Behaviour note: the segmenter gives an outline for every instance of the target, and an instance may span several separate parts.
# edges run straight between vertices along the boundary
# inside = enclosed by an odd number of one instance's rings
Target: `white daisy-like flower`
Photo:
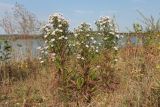
[[[61,23],[59,26],[58,24],[58,27],[62,27]]]
[[[65,37],[63,38],[67,40],[68,38],[69,37]]]
[[[49,53],[46,51],[43,53],[47,55]]]
[[[44,38],[47,38],[48,36],[49,35],[44,35]]]
[[[61,22],[61,19],[58,19],[58,22]]]
[[[53,30],[52,35],[55,35],[57,33],[54,31]]]
[[[92,38],[91,36],[91,40],[94,40],[93,36]]]
[[[75,37],[79,36],[77,35],[79,34],[74,34]]]
[[[85,36],[89,37],[91,35],[88,34]]]
[[[112,35],[116,34],[114,32],[110,32],[111,36]]]
[[[98,53],[99,52],[96,48],[96,52]]]
[[[40,61],[41,64],[45,62],[44,61]]]
[[[88,48],[89,48],[89,45],[84,45]]]
[[[118,47],[112,47],[116,50],[118,50]]]
[[[37,59],[42,60],[42,58],[40,57]]]
[[[51,42],[54,42],[56,40],[53,38],[52,37]]]
[[[84,60],[84,57],[81,57],[82,60]]]
[[[93,41],[94,45],[97,41],[95,40]]]
[[[63,32],[64,31],[60,29],[59,32]]]
[[[41,47],[37,47],[38,50],[41,50]]]
[[[81,55],[79,53],[77,56],[77,59],[81,59]]]
[[[45,42],[46,43],[48,43],[47,39]]]
[[[98,45],[103,45],[100,43],[98,43]]]
[[[48,49],[49,47],[50,46],[45,46],[44,49]]]
[[[120,35],[116,34],[116,36],[119,40],[120,36]]]
[[[117,60],[119,59],[114,59],[115,62],[119,61]]]
[[[45,51],[43,50],[41,51],[42,55]]]
[[[104,40],[107,40],[109,38],[105,37]]]
[[[78,45],[80,45],[80,43],[78,42],[75,43]]]
[[[64,38],[64,36],[62,36],[58,38],[60,40]]]
[[[98,65],[97,64],[96,68],[100,68],[102,66]]]

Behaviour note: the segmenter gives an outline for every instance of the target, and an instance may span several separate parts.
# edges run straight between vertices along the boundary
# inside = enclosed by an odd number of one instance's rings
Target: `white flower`
[[[59,26],[58,24],[58,27],[62,27],[61,23]]]
[[[118,47],[114,47],[115,50],[118,50]]]
[[[119,59],[114,59],[115,62],[119,61],[117,60]]]
[[[120,37],[121,36],[117,34],[116,36],[119,40]]]
[[[52,52],[51,56],[55,56],[57,54],[53,53]]]
[[[42,50],[41,53],[43,54],[45,51]]]
[[[46,51],[43,53],[47,55],[49,53]]]
[[[16,103],[16,105],[20,105],[20,103]]]
[[[58,19],[58,22],[61,22],[61,19]]]
[[[56,54],[55,53],[51,53],[51,60],[54,61],[55,60],[55,56]]]
[[[64,38],[64,36],[62,36],[58,38],[60,40]]]
[[[49,47],[50,46],[45,46],[44,49],[48,49]]]
[[[111,36],[112,35],[116,34],[114,32],[110,32]]]
[[[45,42],[46,43],[48,43],[47,39]]]
[[[97,64],[96,68],[100,68],[102,66],[98,65]]]
[[[97,53],[100,51],[96,50]]]
[[[88,48],[90,46],[88,45],[84,45]]]
[[[104,40],[107,40],[109,38],[105,37]]]
[[[85,36],[89,37],[91,35],[88,34]]]
[[[56,28],[55,31],[56,32],[63,32],[63,30],[61,29]]]
[[[39,60],[42,60],[41,56],[40,58],[39,56]]]
[[[47,38],[48,36],[49,35],[45,35],[44,38]]]
[[[38,50],[41,50],[41,47],[37,47]]]
[[[68,38],[69,37],[65,37],[63,38],[67,40]]]
[[[80,45],[80,43],[78,42],[75,43],[78,45]]]
[[[63,18],[63,15],[60,13],[55,13],[50,17],[54,17]]]
[[[81,59],[81,55],[79,53],[77,56],[77,59]]]
[[[53,38],[52,37],[51,42],[54,42],[56,40]]]
[[[44,61],[40,61],[41,64],[45,62]]]
[[[97,41],[95,40],[93,41],[94,45]]]
[[[63,32],[64,31],[60,29],[59,32]]]
[[[81,57],[82,60],[84,60],[84,57]]]
[[[93,36],[92,38],[91,36],[91,40],[94,40]]]
[[[79,36],[77,35],[79,34],[74,34],[75,37]]]
[[[52,35],[55,35],[55,31],[54,32],[53,30]]]
[[[98,45],[101,45],[101,43],[98,43]]]

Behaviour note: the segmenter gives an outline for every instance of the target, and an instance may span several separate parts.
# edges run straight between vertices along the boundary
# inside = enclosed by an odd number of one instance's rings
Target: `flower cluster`
[[[68,29],[69,25],[68,21],[64,18],[62,14],[56,13],[52,15],[49,18],[48,24],[45,25],[42,29],[44,33],[44,38],[45,42],[44,46],[39,48],[42,54],[44,55],[48,55],[52,60],[53,62],[56,57],[56,55],[60,55],[60,54],[62,51],[65,45],[66,43],[67,45],[68,35]],[[42,63],[45,61],[41,61]],[[42,59],[41,57],[40,59]]]
[[[76,44],[73,44],[76,46],[77,50],[76,55],[77,53],[77,59],[86,60],[91,56],[92,56],[99,52],[99,46],[102,44],[100,43],[96,40],[94,33],[93,35],[93,31],[89,24],[85,23],[82,23],[76,30],[75,28],[74,35],[76,40]]]
[[[109,49],[111,48],[116,50],[117,52],[118,48],[117,46],[116,48],[117,44],[119,38],[120,40],[120,36],[117,34],[118,30],[116,25],[113,20],[114,19],[109,18],[111,17],[103,16],[105,17],[102,17],[98,20],[96,22],[97,30],[99,31],[98,35],[101,35],[102,39],[103,42],[104,40],[104,47],[108,49]]]

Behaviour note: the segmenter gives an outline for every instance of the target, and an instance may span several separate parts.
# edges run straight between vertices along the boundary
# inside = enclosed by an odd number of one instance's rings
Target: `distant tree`
[[[5,15],[3,17],[0,21],[0,26],[4,31],[4,32],[8,34],[12,34],[15,33],[14,21],[13,23],[14,19],[13,21],[13,16],[11,15],[7,12],[5,12]]]
[[[41,24],[33,13],[29,12],[24,6],[17,3],[16,3],[11,12],[5,12],[4,16],[3,17],[0,21],[0,27],[6,32],[4,33],[11,34],[29,34],[38,33],[39,31],[40,26]]]

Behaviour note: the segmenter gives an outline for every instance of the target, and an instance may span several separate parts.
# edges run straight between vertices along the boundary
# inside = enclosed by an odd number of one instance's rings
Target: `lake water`
[[[40,54],[39,50],[37,50],[37,47],[42,46],[44,43],[45,42],[41,39],[30,39],[24,40],[26,39],[22,40],[24,39],[17,39],[19,40],[11,41],[12,51],[12,57],[16,60],[24,59],[29,57],[31,58],[38,57]]]
[[[29,57],[31,58],[35,58],[39,56],[40,55],[40,51],[36,49],[38,48],[36,47],[42,46],[44,43],[43,39],[39,38],[35,38],[37,39],[18,39],[10,41],[12,48],[12,58],[15,60],[19,60],[24,59]],[[125,45],[126,44],[126,40],[128,40],[124,38],[123,40],[119,41],[119,45],[120,47]],[[135,42],[136,40],[136,38],[132,38],[132,42]]]

